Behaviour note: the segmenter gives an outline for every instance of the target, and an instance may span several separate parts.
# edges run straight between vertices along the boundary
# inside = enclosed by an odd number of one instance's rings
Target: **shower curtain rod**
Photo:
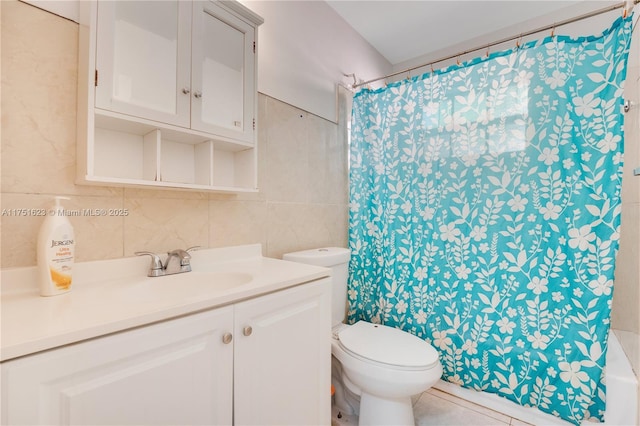
[[[412,67],[380,77],[358,83],[356,81],[355,74],[345,74],[345,76],[350,76],[354,78],[354,84],[350,86],[353,89],[381,80],[385,80],[390,77],[408,73],[415,70],[429,66],[433,67],[433,65],[448,60],[460,57],[469,53],[485,49],[511,41],[516,40],[520,40],[524,37],[546,31],[552,30],[552,36],[554,30],[558,27],[565,25],[625,7],[625,15],[631,12],[635,4],[640,3],[640,0],[627,0],[620,3],[600,9],[581,15],[533,30],[522,33],[518,35],[509,37],[474,48],[470,49],[416,66]]]

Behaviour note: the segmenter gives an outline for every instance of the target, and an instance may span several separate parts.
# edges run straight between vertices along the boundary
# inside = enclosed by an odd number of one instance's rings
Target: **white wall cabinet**
[[[317,281],[228,306],[8,361],[2,364],[2,424],[59,425],[114,424],[180,424],[243,425],[330,424],[330,320],[329,279]]]
[[[91,184],[149,186],[241,192],[257,190],[257,151],[255,146],[256,88],[256,52],[257,28],[263,20],[238,3],[231,1],[98,1],[80,2],[78,111],[78,182]]]

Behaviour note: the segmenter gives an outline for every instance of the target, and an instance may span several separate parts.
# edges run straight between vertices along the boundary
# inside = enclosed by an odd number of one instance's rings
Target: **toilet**
[[[341,397],[340,405],[359,411],[359,425],[415,425],[411,397],[427,390],[439,380],[442,374],[442,368],[437,351],[428,343],[413,335],[396,328],[362,321],[349,325],[343,323],[346,317],[348,268],[350,250],[343,248],[330,247],[284,254],[284,260],[332,268],[332,339],[333,371],[337,371],[341,383],[334,383],[336,391],[346,389],[342,392],[336,392],[336,398]]]

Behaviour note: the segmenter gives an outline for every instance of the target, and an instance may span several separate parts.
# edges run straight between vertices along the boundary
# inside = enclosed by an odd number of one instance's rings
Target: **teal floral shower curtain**
[[[603,375],[613,288],[614,264],[619,240],[621,176],[623,155],[623,89],[631,30],[631,17],[617,20],[603,35],[583,38],[550,37],[380,89],[360,91],[354,98],[350,164],[350,321],[364,319],[401,328],[429,341],[440,353],[445,380],[470,388],[499,394],[523,405],[533,406],[577,424],[585,418],[601,418],[604,411]]]

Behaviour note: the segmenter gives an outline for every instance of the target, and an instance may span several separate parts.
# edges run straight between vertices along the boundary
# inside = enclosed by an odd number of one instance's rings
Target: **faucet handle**
[[[193,246],[185,250],[189,253],[192,253],[190,252],[196,251],[202,248],[201,246],[197,245],[195,246]]]
[[[140,251],[133,253],[138,256],[142,256],[147,255],[151,257],[151,262],[148,274],[149,277],[155,277],[163,275],[164,268],[162,262],[160,258],[157,254],[150,252]]]

